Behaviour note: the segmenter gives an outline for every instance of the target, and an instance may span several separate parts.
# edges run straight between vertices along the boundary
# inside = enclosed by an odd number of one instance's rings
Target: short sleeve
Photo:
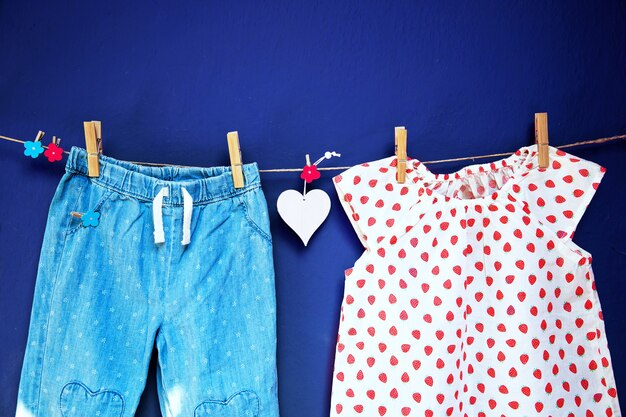
[[[533,171],[525,177],[522,186],[526,201],[531,212],[536,214],[542,222],[553,228],[559,238],[568,240],[572,239],[577,226],[587,207],[594,195],[605,173],[605,168],[593,162],[582,159],[558,149],[550,147],[550,165],[548,169],[538,169]]]
[[[411,199],[409,185],[397,183],[396,179],[395,156],[384,159],[355,166],[334,177],[333,181],[340,201],[350,221],[362,244],[366,249],[371,250],[387,236],[409,208]]]

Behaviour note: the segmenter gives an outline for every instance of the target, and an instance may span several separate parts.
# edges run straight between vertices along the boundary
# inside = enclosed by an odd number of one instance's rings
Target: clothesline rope
[[[421,162],[425,164],[434,164],[467,161],[472,161],[478,159],[482,159],[509,156],[515,152],[504,152],[502,153],[497,153],[482,155],[463,157],[426,161]],[[580,141],[556,146],[556,148],[562,149],[594,144],[600,144],[617,140],[626,139],[626,135],[618,135],[614,136],[583,141]],[[294,172],[300,172],[303,168],[276,168],[274,169],[259,169],[259,172],[265,173]],[[349,169],[351,166],[336,166],[334,167],[319,167],[316,169],[325,171],[344,170]],[[137,161],[128,161],[132,163],[148,166],[166,166],[171,164],[156,163]],[[0,139],[18,143],[25,143],[26,141],[21,140],[0,135]],[[180,167],[190,167],[185,165],[174,165]],[[69,154],[69,151],[64,151],[65,154]],[[47,148],[47,146],[42,147]]]

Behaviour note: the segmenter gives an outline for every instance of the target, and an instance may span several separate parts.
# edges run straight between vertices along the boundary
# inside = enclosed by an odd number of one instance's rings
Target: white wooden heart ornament
[[[277,208],[278,212],[287,225],[292,228],[301,239],[306,247],[311,237],[324,221],[328,215],[331,207],[331,202],[327,193],[319,189],[310,190],[304,195],[298,191],[290,189],[281,193],[277,202]]]

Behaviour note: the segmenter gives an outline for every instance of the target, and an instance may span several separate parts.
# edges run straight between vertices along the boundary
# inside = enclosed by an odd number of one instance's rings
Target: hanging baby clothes
[[[574,230],[605,172],[601,166],[550,147],[550,168],[539,169],[536,146],[522,148],[509,157],[496,162],[469,166],[452,174],[433,174],[418,160],[408,160],[406,185],[397,183],[395,156],[353,167],[333,179],[342,203],[366,251],[347,272],[335,360],[331,416],[621,416],[600,305],[595,288],[590,255],[572,241]]]

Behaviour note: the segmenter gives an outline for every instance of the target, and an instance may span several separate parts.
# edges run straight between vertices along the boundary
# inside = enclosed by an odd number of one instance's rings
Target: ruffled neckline
[[[487,163],[469,165],[451,173],[434,173],[423,163],[416,159],[407,160],[407,181],[425,189],[429,194],[439,195],[448,200],[455,199],[465,201],[494,200],[505,193],[516,181],[538,167],[537,149],[536,145],[521,148],[508,157],[495,161]]]

